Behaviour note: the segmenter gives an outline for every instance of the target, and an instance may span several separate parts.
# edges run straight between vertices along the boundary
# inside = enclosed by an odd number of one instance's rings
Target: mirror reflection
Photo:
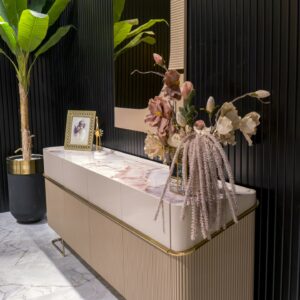
[[[168,62],[170,50],[170,30],[169,26],[170,18],[170,1],[148,0],[143,1],[137,0],[114,0],[114,43],[115,49],[114,53],[115,69],[115,106],[119,108],[141,109],[147,107],[148,101],[151,97],[159,92],[162,86],[161,78],[151,75],[152,74],[141,76],[137,74],[131,75],[133,70],[138,69],[142,71],[152,70],[154,65],[152,56],[153,52],[162,54]]]

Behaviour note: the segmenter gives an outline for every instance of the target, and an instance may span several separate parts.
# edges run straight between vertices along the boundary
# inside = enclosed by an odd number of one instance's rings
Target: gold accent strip
[[[44,172],[43,157],[42,155],[32,155],[33,159],[29,161],[21,160],[22,156],[18,155],[16,156],[12,156],[7,158],[7,170],[9,174],[16,175],[28,175],[37,174],[37,173],[41,174]]]
[[[65,249],[64,240],[62,238],[58,238],[56,239],[55,239],[51,241],[53,245],[62,255],[63,256],[65,257],[66,256]],[[60,242],[62,247],[61,249],[57,244],[57,242]]]
[[[141,239],[168,255],[177,257],[189,255],[195,252],[209,241],[211,241],[206,239],[200,242],[189,249],[182,251],[175,251],[165,246],[153,239],[131,226],[105,211],[91,203],[77,194],[62,185],[54,180],[44,175],[45,179],[49,181],[69,194],[90,207],[98,212],[110,220],[119,225],[123,228],[131,233]],[[259,204],[258,200],[257,203],[244,212],[238,216],[238,221],[244,218],[251,213],[255,211]],[[230,227],[235,224],[234,221],[229,221],[226,226],[226,229],[221,229],[215,232],[211,236],[211,240],[217,236]]]

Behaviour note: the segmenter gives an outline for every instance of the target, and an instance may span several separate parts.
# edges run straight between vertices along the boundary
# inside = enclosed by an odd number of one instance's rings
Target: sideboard
[[[47,215],[49,224],[72,249],[121,294],[128,300],[253,300],[254,270],[254,246],[256,195],[255,191],[236,185],[239,211],[239,222],[235,225],[227,212],[227,229],[213,232],[211,241],[204,240],[200,237],[192,242],[190,238],[190,222],[191,218],[189,209],[184,220],[179,219],[183,196],[168,191],[164,204],[165,217],[154,221],[154,216],[161,192],[168,175],[168,167],[161,164],[108,149],[99,153],[91,152],[65,151],[62,147],[44,148],[44,156],[47,202]]]

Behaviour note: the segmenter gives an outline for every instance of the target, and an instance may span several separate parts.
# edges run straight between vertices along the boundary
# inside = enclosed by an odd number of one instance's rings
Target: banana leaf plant
[[[162,19],[152,19],[145,23],[135,28],[133,27],[139,25],[139,19],[135,18],[136,19],[124,20],[120,20],[124,9],[125,4],[125,0],[113,0],[114,26],[114,61],[122,54],[132,48],[135,47],[141,43],[145,43],[151,45],[156,44],[155,33],[149,29],[157,23],[163,22],[167,24],[166,20]]]
[[[7,45],[11,53],[7,53],[0,47],[0,54],[4,55],[11,63],[15,69],[19,85],[20,107],[20,114],[22,150],[23,159],[27,161],[31,159],[32,145],[32,137],[29,127],[29,114],[28,95],[30,84],[30,77],[32,68],[39,56],[47,51],[61,40],[69,31],[73,26],[71,25],[59,27],[53,35],[45,42],[49,27],[54,25],[71,0],[0,0],[0,35],[2,39]]]

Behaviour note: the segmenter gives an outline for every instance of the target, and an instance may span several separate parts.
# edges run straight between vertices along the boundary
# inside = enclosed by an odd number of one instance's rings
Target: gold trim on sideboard
[[[189,249],[182,251],[175,251],[165,246],[124,222],[112,215],[93,204],[88,201],[72,191],[62,185],[44,174],[45,179],[52,183],[80,201],[84,203],[104,216],[115,223],[119,225],[126,230],[158,249],[164,253],[171,256],[184,256],[192,254],[208,242],[210,240],[203,240]],[[259,204],[258,200],[257,203],[244,212],[238,216],[238,221],[244,218],[251,213],[255,211]],[[221,229],[215,232],[211,236],[211,240],[217,236],[230,227],[235,224],[234,221],[229,221],[226,226],[226,229]]]

